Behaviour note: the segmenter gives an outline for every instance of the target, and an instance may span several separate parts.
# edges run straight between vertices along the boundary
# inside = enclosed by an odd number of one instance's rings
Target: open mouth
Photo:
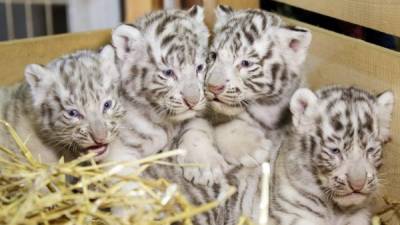
[[[94,153],[97,155],[95,156],[100,156],[107,152],[108,144],[99,144],[101,145],[97,145],[91,146],[87,148],[86,149],[88,153]]]
[[[212,101],[220,103],[224,103],[216,97],[212,100]]]

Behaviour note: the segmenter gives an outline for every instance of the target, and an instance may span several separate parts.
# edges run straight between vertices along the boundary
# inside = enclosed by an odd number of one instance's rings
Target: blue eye
[[[197,66],[196,71],[197,73],[202,71],[204,68],[203,64],[201,64]]]
[[[77,110],[73,109],[71,110],[67,110],[67,114],[71,117],[76,118],[80,117],[81,115]]]
[[[329,150],[332,152],[331,153],[335,154],[339,154],[340,153],[340,149],[338,148],[333,148]]]
[[[367,149],[367,153],[373,153],[375,150],[376,149],[371,147]]]
[[[215,60],[217,57],[217,53],[215,52],[210,52],[209,56],[211,60]]]
[[[109,109],[110,109],[112,105],[112,101],[110,100],[109,100],[105,102],[103,106],[103,110],[104,112]]]
[[[170,77],[175,75],[173,70],[169,69],[168,70],[164,70],[163,73],[164,75]]]
[[[244,67],[248,67],[252,65],[252,63],[247,60],[242,60],[241,62],[241,66]]]

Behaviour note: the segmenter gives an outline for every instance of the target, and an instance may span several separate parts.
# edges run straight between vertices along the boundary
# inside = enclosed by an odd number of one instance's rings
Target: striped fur
[[[237,116],[232,120],[215,127],[216,142],[220,152],[230,164],[253,165],[259,165],[259,163],[272,158],[283,137],[285,126],[290,120],[288,108],[289,100],[295,90],[302,86],[304,82],[304,76],[300,73],[311,41],[311,34],[306,28],[285,26],[278,16],[258,9],[253,9],[234,11],[228,7],[220,6],[217,10],[217,22],[214,29],[215,37],[212,42],[210,52],[209,69],[206,79],[206,94],[214,113],[228,117]]]
[[[171,149],[183,121],[188,120],[202,114],[206,105],[206,99],[203,91],[208,43],[208,30],[203,21],[203,8],[195,6],[188,10],[167,10],[152,12],[129,25],[121,25],[113,30],[112,39],[113,46],[115,47],[122,77],[121,86],[124,104],[127,110],[127,115],[120,130],[119,140],[113,142],[113,151],[105,161],[128,161],[144,157],[162,151]],[[113,209],[114,213],[123,216],[127,216],[131,213],[125,209]],[[122,171],[122,174],[131,172],[134,168]],[[128,190],[133,183],[123,187]],[[178,170],[175,174],[181,174]]]
[[[237,115],[250,105],[256,105],[272,107],[281,104],[287,105],[291,95],[303,82],[303,78],[300,74],[300,70],[306,56],[307,50],[311,40],[311,34],[307,29],[298,27],[289,27],[284,25],[279,17],[273,14],[257,9],[233,11],[226,7],[218,7],[217,12],[217,22],[214,30],[215,36],[210,47],[209,66],[206,82],[206,93],[213,110],[228,115]],[[266,124],[273,126],[276,118]]]
[[[184,124],[180,134],[179,146],[189,151],[188,155],[192,155],[191,159],[185,158],[177,161],[185,163],[199,163],[206,166],[199,168],[185,167],[183,172],[186,182],[176,175],[180,170],[175,171],[166,176],[175,182],[181,184],[183,191],[195,203],[203,203],[210,199],[215,199],[225,188],[228,184],[236,187],[238,191],[220,207],[196,217],[195,224],[237,224],[240,216],[245,215],[254,220],[258,218],[261,172],[259,167],[260,163],[272,159],[282,140],[287,122],[289,100],[294,91],[303,83],[303,77],[299,75],[293,76],[283,84],[279,79],[272,81],[271,77],[275,76],[279,77],[294,71],[298,74],[306,53],[310,38],[309,32],[305,30],[294,30],[282,27],[279,18],[260,10],[244,10],[235,12],[221,5],[217,10],[217,18],[215,36],[211,46],[211,51],[208,62],[209,68],[206,78],[206,91],[210,106],[210,110],[205,119],[197,118]],[[247,56],[248,49],[254,61],[263,50],[268,56],[268,60],[257,63],[265,66],[265,71],[262,66],[256,67],[258,74],[253,78],[271,82],[265,87],[271,90],[277,90],[276,94],[270,95],[268,91],[261,89],[258,93],[242,84],[253,72],[240,69],[237,63]],[[271,75],[271,64],[275,64],[278,69],[273,69],[275,75]],[[247,112],[256,106],[255,113]],[[289,46],[293,41],[296,46]],[[257,38],[254,32],[260,33]],[[269,121],[262,121],[268,117]],[[239,37],[234,33],[240,33]],[[295,41],[290,40],[295,37]]]
[[[304,61],[311,38],[310,32],[304,28],[284,26],[279,17],[265,11],[253,9],[234,11],[230,8],[225,6],[219,6],[216,11],[217,15],[217,21],[214,30],[215,35],[211,44],[208,62],[209,68],[207,73],[205,86],[210,108],[207,118],[208,122],[199,118],[188,123],[184,134],[181,141],[182,147],[189,150],[191,155],[195,155],[191,160],[183,159],[182,163],[200,163],[207,166],[203,168],[186,168],[183,174],[188,180],[192,180],[196,183],[206,184],[215,182],[230,168],[238,166],[254,167],[273,157],[284,135],[284,127],[290,120],[288,106],[290,97],[297,88],[302,86],[304,78],[300,73],[301,66]]]
[[[120,67],[122,75],[123,90],[126,98],[134,104],[140,104],[148,106],[161,118],[175,122],[179,122],[193,117],[204,110],[206,101],[203,90],[203,85],[206,68],[205,62],[207,53],[208,39],[208,31],[203,21],[203,8],[195,6],[187,11],[177,10],[168,10],[153,12],[141,18],[133,24],[119,26],[113,32],[113,42],[120,60]]]
[[[261,192],[260,188],[261,180],[261,172],[259,169],[240,167],[236,167],[226,172],[224,176],[220,178],[219,182],[211,185],[205,185],[197,184],[188,181],[181,176],[182,171],[180,167],[160,166],[152,166],[145,171],[145,175],[154,178],[161,178],[166,179],[178,185],[180,193],[183,193],[190,202],[195,205],[201,205],[224,197],[230,186],[236,187],[236,192],[229,198],[219,206],[213,209],[198,215],[193,218],[193,224],[200,225],[237,225],[241,216],[244,215],[255,220],[259,215],[259,197]]]
[[[275,166],[275,172],[272,179],[271,216],[275,223],[281,225],[315,225],[365,225],[370,224],[370,214],[368,208],[371,198],[377,193],[378,185],[378,178],[377,169],[382,165],[382,147],[389,137],[389,127],[394,100],[393,94],[388,92],[375,96],[357,88],[333,87],[326,87],[314,93],[307,89],[299,89],[294,95],[291,101],[290,108],[293,114],[293,129],[292,134],[285,142],[278,155]]]
[[[123,148],[111,156],[109,160],[124,160],[146,156],[169,148],[179,129],[181,122],[202,113],[205,107],[206,101],[203,90],[204,75],[206,68],[205,61],[208,42],[208,31],[203,22],[203,8],[195,6],[187,11],[179,10],[168,10],[153,12],[137,20],[133,25],[121,25],[113,30],[112,41],[116,50],[120,69],[122,77],[121,86],[123,94],[124,104],[127,109],[127,116],[124,122],[125,126],[121,128],[120,141]]]
[[[118,127],[125,111],[120,102],[116,84],[120,78],[114,62],[114,51],[111,46],[107,46],[99,53],[88,51],[80,51],[56,59],[45,66],[34,64],[27,66],[25,72],[26,81],[13,87],[1,90],[1,102],[0,107],[1,119],[8,121],[17,131],[22,138],[27,140],[27,144],[34,156],[44,162],[56,162],[61,155],[69,157],[90,151],[98,153],[96,159],[98,160],[105,156],[108,149],[107,144],[113,141],[118,133]],[[7,146],[12,145],[10,137],[4,133],[5,129],[1,129],[1,144]]]

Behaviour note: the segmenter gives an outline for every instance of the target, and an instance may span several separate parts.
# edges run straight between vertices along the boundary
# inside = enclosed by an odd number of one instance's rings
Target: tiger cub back
[[[294,95],[290,104],[290,108],[293,115],[293,129],[292,133],[279,152],[272,181],[271,210],[271,217],[277,224],[284,225],[288,224],[298,225],[302,224],[315,225],[366,225],[371,223],[371,216],[368,207],[372,197],[377,193],[379,182],[378,169],[382,164],[382,146],[390,137],[390,124],[394,101],[393,93],[387,92],[374,96],[367,92],[353,87],[326,87],[314,93],[307,89],[299,89]]]
[[[10,123],[25,142],[36,158],[46,163],[56,162],[60,156],[72,157],[89,152],[97,153],[95,160],[99,160],[108,153],[108,144],[114,140],[118,133],[118,126],[125,112],[120,102],[117,87],[119,76],[114,60],[114,49],[110,46],[106,46],[100,53],[83,50],[55,59],[46,66],[34,64],[27,66],[25,70],[25,81],[11,88],[5,88],[1,90],[0,114],[2,119]],[[16,146],[2,127],[0,144],[15,150]]]

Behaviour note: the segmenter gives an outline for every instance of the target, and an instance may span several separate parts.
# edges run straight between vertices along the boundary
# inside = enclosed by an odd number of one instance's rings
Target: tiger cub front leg
[[[209,185],[218,182],[228,168],[228,165],[218,151],[214,142],[214,132],[212,127],[206,120],[199,118],[195,118],[187,123],[183,128],[178,147],[187,150],[187,155],[177,157],[178,163],[183,164],[198,164],[201,166],[184,166],[183,171],[184,177],[188,180],[196,184]]]
[[[240,165],[248,167],[252,167],[260,165],[262,162],[269,161],[272,154],[273,145],[271,140],[265,138],[264,132],[262,128],[255,124],[248,118],[241,116],[227,123],[218,126],[215,130],[215,136],[217,146],[224,158],[229,164]]]

